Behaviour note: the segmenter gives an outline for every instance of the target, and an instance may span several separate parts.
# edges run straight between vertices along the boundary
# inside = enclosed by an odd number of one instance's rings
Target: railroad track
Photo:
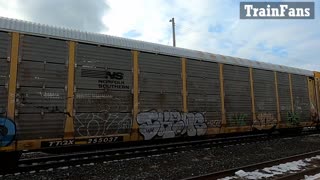
[[[0,172],[1,175],[8,174],[35,171],[51,169],[62,167],[71,166],[101,162],[105,162],[109,161],[133,158],[143,157],[153,155],[183,151],[199,148],[233,145],[247,143],[257,142],[268,141],[276,139],[288,137],[303,136],[313,134],[316,132],[307,131],[302,134],[298,135],[293,135],[287,136],[279,135],[261,134],[241,136],[224,138],[216,138],[182,142],[173,142],[164,144],[152,145],[146,145],[142,146],[121,148],[101,150],[99,151],[81,152],[49,156],[33,158],[20,159],[19,162],[18,167],[9,171]]]
[[[183,180],[203,180],[226,179],[247,179],[246,176],[241,176],[240,172],[245,173],[249,174],[249,173],[258,175],[262,172],[268,174],[262,169],[274,167],[278,165],[286,163],[291,163],[308,158],[311,158],[320,155],[320,150],[316,151],[310,152],[296,155],[278,159],[263,162],[249,165],[241,167],[230,169],[212,173],[191,177]],[[283,180],[288,180],[303,179],[305,175],[312,175],[320,173],[320,159],[318,159],[306,167],[306,169],[295,172],[288,171],[282,174],[278,174],[268,178],[270,179]],[[267,179],[266,177],[261,179]],[[251,177],[252,179],[252,174]]]

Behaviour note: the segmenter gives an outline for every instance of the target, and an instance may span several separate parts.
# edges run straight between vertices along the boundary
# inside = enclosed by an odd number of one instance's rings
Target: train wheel
[[[20,158],[22,153],[18,151],[13,151],[15,152],[1,152],[0,155],[1,162],[0,165],[0,171],[9,171],[17,167],[18,166],[18,162]]]

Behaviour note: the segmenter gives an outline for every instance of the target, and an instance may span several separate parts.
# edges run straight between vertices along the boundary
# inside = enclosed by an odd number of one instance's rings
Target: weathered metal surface
[[[86,112],[88,113],[93,112],[91,113],[102,112],[116,113],[123,112],[131,112],[132,106],[132,97],[131,93],[127,91],[123,92],[119,93],[121,92],[113,91],[107,92],[103,90],[90,90],[78,89],[75,98],[76,112]]]
[[[27,35],[21,37],[19,53],[19,57],[17,87],[16,101],[17,117],[15,120],[18,129],[17,134],[18,139],[30,139],[63,137],[63,129],[66,116],[66,99],[67,71],[66,63],[68,58],[68,54],[67,43],[64,41],[40,37],[26,36]]]
[[[140,107],[140,111],[148,111],[152,109],[155,109],[159,111],[168,111],[175,110],[182,111],[182,89],[181,66],[181,60],[178,58],[153,54],[143,53],[139,53],[139,68],[140,72],[139,77],[139,85],[140,92],[139,97]]]
[[[225,100],[226,116],[227,122],[227,126],[242,126],[251,125],[252,123],[251,101],[250,84],[250,77],[249,68],[229,65],[224,65],[224,80]]]
[[[139,55],[139,68],[141,72],[148,72],[162,74],[176,74],[180,75],[181,73],[181,59],[173,57],[160,55],[157,54],[141,53]]]
[[[290,92],[289,81],[289,77],[287,73],[283,73],[279,72],[280,73],[277,73],[278,82],[278,86],[279,100],[280,108],[281,122],[286,124],[288,117],[287,118],[288,112],[291,112],[291,103]]]
[[[254,93],[255,99],[256,121],[253,122],[253,126],[260,127],[268,125],[276,125],[277,123],[277,110],[276,95],[274,77],[274,73],[275,72],[262,70],[254,69],[253,70]]]
[[[10,47],[11,43],[11,39],[8,32],[1,32],[0,30],[0,59],[7,59],[10,53],[9,52]]]
[[[7,60],[7,58],[9,55],[10,38],[9,34],[4,32],[0,32],[0,116],[5,116],[7,109],[8,92],[6,88],[6,84],[8,83],[9,75],[9,63]]]
[[[106,111],[105,112],[101,112],[97,113],[94,112],[90,113],[77,113],[75,117],[74,124],[75,122],[75,134],[78,136],[104,136],[112,134],[124,134],[129,132],[131,127],[132,127],[132,117],[131,113],[110,113]]]
[[[80,66],[87,67],[92,67],[108,69],[109,68],[115,69],[130,70],[131,72],[132,66],[132,59],[131,52],[127,50],[110,48],[88,44],[79,43],[78,45],[77,43],[77,47],[76,60],[77,58],[76,64]]]
[[[159,112],[167,110],[176,110],[181,111],[182,107],[182,98],[181,94],[167,93],[162,93],[162,94],[158,92],[159,93],[151,92],[141,92],[139,95],[139,99],[140,105],[139,107],[140,111],[145,111],[152,110],[154,109],[159,111]]]
[[[7,107],[7,101],[8,97],[7,99],[8,94],[7,89],[6,90],[5,86],[0,86],[0,116],[4,116],[6,115]]]
[[[67,42],[62,40],[50,39],[45,37],[41,37],[25,35],[21,37],[21,41],[20,42],[21,46],[20,57],[21,57],[23,61],[35,61],[51,63],[66,64],[68,58],[67,54],[68,54]]]
[[[188,60],[187,63],[187,81],[188,103],[188,110],[192,112],[204,112],[206,122],[209,128],[220,127],[221,125],[221,109],[220,92],[219,69],[219,65],[216,63],[212,63],[204,61]]]
[[[139,41],[123,38],[111,36],[107,35],[84,32],[62,28],[55,27],[44,25],[18,20],[0,17],[0,30],[4,30],[15,31],[30,34],[40,35],[48,37],[53,37],[63,39],[73,40],[82,42],[99,44],[109,46],[130,49],[159,54],[163,54],[172,56],[183,57],[213,62],[226,63],[226,64],[237,65],[256,68],[261,69],[269,70],[273,70],[281,72],[285,72],[303,75],[308,76],[312,76],[314,72],[306,70],[284,66],[276,65],[268,63],[262,62],[252,61],[245,59],[237,58],[204,52],[199,51],[180,48],[168,46],[147,42]]]
[[[30,114],[24,114],[20,113],[15,119],[18,128],[17,129],[17,139],[20,140],[36,139],[41,138],[39,139],[48,138],[62,138],[63,136],[63,131],[64,121],[66,117],[66,115],[62,113],[42,113],[44,114],[39,113],[35,114],[34,113]]]
[[[132,66],[132,59],[131,52],[126,50],[103,47],[93,45],[83,44],[77,44],[76,53],[76,63],[77,65],[75,79],[75,86],[76,88],[74,101],[75,105],[74,106],[75,110],[74,129],[76,136],[93,136],[97,135],[102,136],[113,134],[126,133],[130,133],[132,125]]]
[[[187,73],[188,77],[205,77],[215,79],[219,79],[219,67],[217,63],[213,63],[211,62],[188,59],[187,62]]]
[[[44,113],[64,113],[66,106],[66,95],[64,89],[46,88],[44,89],[36,87],[21,87],[18,91],[16,97],[16,107],[18,111],[19,115],[21,112],[22,114],[27,113],[37,113],[35,114]],[[47,127],[42,127],[45,128]]]
[[[67,81],[67,68],[65,65],[59,64],[50,63],[42,62],[38,62],[30,60],[24,60],[19,64],[18,79],[18,84],[23,87],[30,87],[59,88],[64,89],[66,85]]]
[[[307,77],[305,76],[296,75],[292,75],[292,81],[293,87],[292,92],[293,90],[293,95],[294,109],[295,113],[299,119],[299,121],[303,121],[302,122],[311,120],[310,113],[311,108],[310,107],[310,102],[309,97],[308,86]]]
[[[218,78],[200,77],[196,77],[188,76],[187,80],[188,84],[188,93],[191,94],[214,94],[219,95],[220,93],[219,89],[220,87],[219,76],[215,76]]]
[[[141,72],[139,77],[140,83],[140,91],[143,92],[165,93],[176,93],[181,94],[181,90],[182,86],[181,77],[180,75],[162,74],[154,73]]]

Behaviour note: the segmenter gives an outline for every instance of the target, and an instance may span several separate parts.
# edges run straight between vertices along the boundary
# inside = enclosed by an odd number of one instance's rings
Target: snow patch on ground
[[[274,176],[283,174],[288,173],[290,173],[302,170],[307,167],[310,163],[311,161],[320,159],[320,155],[314,157],[296,161],[286,163],[277,165],[275,166],[265,168],[256,170],[251,172],[246,172],[242,170],[235,172],[235,176],[230,176],[219,179],[220,180],[228,180],[241,178],[242,179],[261,179],[270,178]],[[312,180],[315,179],[320,178],[320,174],[317,175],[313,175],[316,177],[314,179],[313,176],[308,176],[305,178],[311,178]]]
[[[305,180],[315,180],[320,179],[320,173],[318,174],[317,174],[310,176],[305,175],[305,178],[304,176]]]

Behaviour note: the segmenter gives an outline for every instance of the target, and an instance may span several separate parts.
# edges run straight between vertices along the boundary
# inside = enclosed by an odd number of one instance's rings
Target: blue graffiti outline
[[[7,132],[5,136],[2,136],[0,133],[0,147],[2,147],[7,146],[11,144],[15,138],[16,134],[16,126],[14,122],[12,120],[5,118],[0,117],[0,128],[1,126],[7,129]]]

